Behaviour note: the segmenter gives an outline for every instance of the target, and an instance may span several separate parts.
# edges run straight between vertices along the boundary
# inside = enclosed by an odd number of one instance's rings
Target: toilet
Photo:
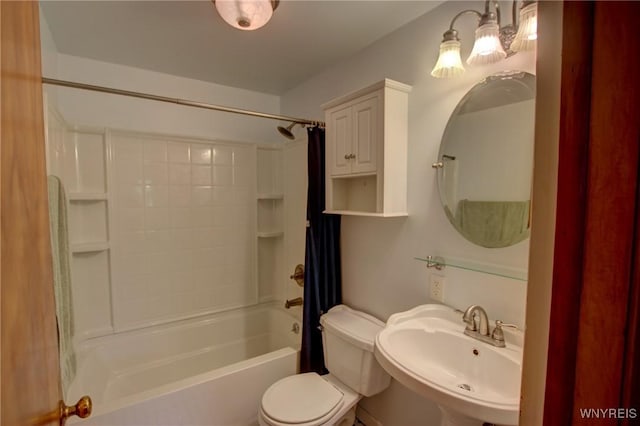
[[[390,377],[375,360],[373,350],[375,336],[384,326],[383,322],[369,315],[352,309],[343,304],[330,309],[321,319],[325,365],[330,373],[322,376],[315,373],[298,374],[281,379],[269,387],[263,395],[259,409],[258,422],[261,426],[316,426],[325,425],[352,426],[355,420],[356,403],[364,396],[370,396],[380,393],[390,385]]]

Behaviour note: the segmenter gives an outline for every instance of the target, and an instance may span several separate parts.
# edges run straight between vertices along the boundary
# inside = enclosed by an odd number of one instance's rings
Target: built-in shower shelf
[[[257,235],[258,238],[275,238],[280,237],[284,235],[284,231],[270,231],[266,232],[258,232]]]
[[[267,193],[263,194],[258,194],[257,197],[258,200],[280,200],[284,199],[284,194],[280,193]]]
[[[96,201],[107,200],[107,193],[75,192],[69,192],[68,197],[69,201]]]
[[[71,244],[71,253],[85,253],[98,252],[107,250],[111,247],[108,242],[91,242],[87,243],[81,243]]]

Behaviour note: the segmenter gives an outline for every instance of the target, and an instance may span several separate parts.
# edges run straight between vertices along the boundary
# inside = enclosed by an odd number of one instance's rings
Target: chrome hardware
[[[445,268],[445,261],[442,257],[430,255],[426,257],[426,264],[427,268],[434,268],[439,271]]]
[[[480,335],[489,337],[488,317],[485,310],[478,305],[470,305],[464,313],[462,320],[467,324],[465,330],[465,334],[475,337],[467,332],[472,332]],[[479,315],[479,324],[476,323],[476,314]]]
[[[304,287],[304,267],[301,263],[295,266],[294,274],[289,277],[291,279],[295,281],[300,287]]]
[[[513,328],[517,329],[517,326],[513,324],[504,324],[501,320],[496,320],[494,330],[490,333],[489,321],[485,310],[480,305],[470,305],[464,313],[462,320],[467,324],[463,334],[497,347],[505,347],[504,333],[502,328],[505,327]],[[479,323],[476,322],[476,316],[479,316]]]
[[[294,322],[292,326],[292,327],[291,331],[296,334],[299,334],[300,330],[300,327],[298,323],[296,322]]]
[[[437,168],[435,169],[443,168],[444,166],[444,160],[455,160],[456,158],[457,157],[445,154],[441,156],[443,161],[432,163],[432,168]]]
[[[92,402],[90,396],[83,396],[75,405],[71,406],[67,406],[64,401],[60,401],[59,405],[60,409],[60,426],[64,426],[68,417],[76,415],[81,418],[86,418],[90,416],[92,411]]]
[[[506,324],[504,323],[500,320],[496,320],[495,323],[495,327],[491,335],[492,340],[496,341],[497,342],[502,342],[502,346],[504,346],[504,341],[505,343],[504,336],[503,327],[505,327],[517,329],[518,327],[514,324]]]
[[[293,299],[287,300],[285,302],[285,308],[288,309],[292,307],[293,306],[300,306],[303,304],[303,300],[302,297],[298,297]]]

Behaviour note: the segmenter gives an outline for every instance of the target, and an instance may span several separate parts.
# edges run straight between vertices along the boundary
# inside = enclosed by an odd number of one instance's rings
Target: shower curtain
[[[325,130],[314,127],[308,129],[308,173],[307,218],[305,261],[303,327],[300,361],[300,372],[316,372],[320,374],[326,373],[319,319],[321,315],[334,306],[341,303],[340,225],[340,216],[323,214],[325,207]]]

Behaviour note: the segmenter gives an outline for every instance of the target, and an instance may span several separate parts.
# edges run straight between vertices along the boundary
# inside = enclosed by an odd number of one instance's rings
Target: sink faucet
[[[470,305],[463,314],[463,322],[467,323],[463,334],[497,347],[505,347],[504,334],[502,328],[507,327],[517,328],[514,324],[505,324],[499,320],[496,321],[495,329],[490,334],[490,330],[488,318],[486,311],[479,305]],[[476,321],[476,316],[480,317],[478,323]]]
[[[466,310],[463,315],[463,320],[467,325],[465,329],[465,334],[475,337],[475,334],[479,334],[483,336],[489,336],[489,330],[488,317],[486,312],[481,306],[477,305],[470,305]],[[476,324],[476,315],[480,316],[479,317],[479,324]],[[470,334],[471,331],[473,334]]]

